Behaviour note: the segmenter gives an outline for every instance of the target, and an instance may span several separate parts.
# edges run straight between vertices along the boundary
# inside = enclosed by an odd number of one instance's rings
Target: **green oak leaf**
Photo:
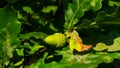
[[[24,51],[23,53],[24,49],[16,49],[17,54],[20,56],[24,56]]]
[[[119,51],[120,51],[120,40],[119,42],[120,38],[120,37],[118,37],[114,39],[114,43],[111,45],[107,45],[103,43],[98,43],[93,49],[96,51],[102,51],[106,49],[108,52]]]
[[[70,51],[66,50],[68,51],[57,51],[57,53],[60,53],[58,54],[63,55],[63,58],[60,62],[60,63],[65,64],[67,64],[65,65],[71,68],[75,68],[73,67],[78,68],[94,68],[98,67],[99,64],[104,62],[105,63],[110,63],[115,59],[119,59],[120,59],[120,58],[119,58],[120,54],[119,52],[113,53],[101,52],[89,53],[81,55],[79,54],[74,54]]]
[[[67,10],[65,12],[65,20],[66,22],[64,26],[65,26],[65,29],[67,26],[67,29],[72,28],[73,28],[74,25],[78,22],[78,18],[81,18],[84,14],[85,11],[91,10],[95,11],[99,10],[102,6],[101,2],[102,4],[102,0],[73,0],[73,2],[68,4]]]
[[[44,48],[45,47],[41,45],[36,42],[35,42],[33,46],[32,46],[28,43],[24,43],[24,47],[27,48],[29,48],[30,49],[29,54],[33,54],[39,50],[40,48]]]
[[[96,51],[102,51],[108,48],[107,47],[104,43],[99,43],[95,46],[97,47],[92,48]]]
[[[112,45],[108,47],[108,51],[120,51],[120,37],[119,37],[115,39],[114,38],[114,42],[113,45]]]
[[[20,38],[27,39],[31,38],[29,37],[34,37],[38,39],[44,39],[47,35],[45,33],[41,32],[29,32],[31,33],[21,34],[20,33]]]
[[[111,29],[118,28],[119,28],[120,24],[120,19],[119,15],[120,15],[118,11],[120,9],[116,8],[112,14],[109,14],[104,11],[99,12],[95,20],[96,24],[102,27],[106,28],[111,28],[109,29],[113,28]],[[106,26],[107,26],[108,27],[106,27]]]
[[[57,51],[55,52],[59,54],[57,55],[62,55],[63,57],[61,61],[60,62],[56,62],[54,61],[50,63],[44,63],[44,59],[46,58],[40,58],[37,62],[27,66],[24,68],[32,68],[36,67],[37,68],[42,68],[40,67],[45,68],[94,68],[98,67],[99,64],[104,62],[105,63],[110,63],[115,59],[120,59],[118,58],[120,55],[120,53],[116,52],[118,53],[114,53],[100,52],[96,52],[93,54],[94,53],[82,54],[84,55],[77,54],[73,54],[72,51],[68,50],[66,51]]]

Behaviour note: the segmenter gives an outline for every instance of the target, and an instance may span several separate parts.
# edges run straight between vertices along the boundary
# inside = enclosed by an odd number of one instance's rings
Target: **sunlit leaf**
[[[95,46],[97,47],[94,47],[94,50],[98,51],[102,51],[108,48],[107,47],[104,43],[99,43]]]
[[[41,48],[45,47],[43,46],[41,46],[37,44],[33,45],[35,46],[30,46],[31,52],[30,50],[30,54],[33,54]]]
[[[24,49],[16,49],[17,54],[20,56],[24,56],[24,51],[23,53]]]
[[[49,13],[49,12],[53,11],[54,14],[58,8],[58,6],[53,5],[49,5],[51,6],[44,7],[41,11],[45,13]]]
[[[23,63],[24,59],[23,59],[18,62],[14,64],[15,67],[21,65]]]
[[[99,43],[95,46],[97,47],[94,47],[94,50],[98,51],[102,51],[106,49],[106,50],[110,52],[115,51],[120,51],[120,41],[119,43],[120,37],[119,37],[114,39],[114,43],[111,45],[107,45],[103,43]]]
[[[28,13],[33,14],[33,12],[31,8],[32,7],[26,6],[25,7],[24,5],[23,10]]]
[[[112,46],[111,44],[108,48],[108,51],[120,51],[120,37],[119,37],[115,39],[114,38],[114,42]]]

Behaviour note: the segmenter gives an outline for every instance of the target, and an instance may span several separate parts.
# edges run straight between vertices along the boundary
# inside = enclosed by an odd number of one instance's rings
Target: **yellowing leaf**
[[[77,42],[76,41],[74,38],[70,38],[69,44],[70,46],[70,50],[74,51],[72,50],[76,49],[77,51],[81,51],[82,48],[80,44]]]
[[[78,34],[77,31],[73,31],[71,34],[69,42],[70,50],[72,50],[73,52],[74,49],[78,51],[79,52],[85,51],[91,49],[92,48],[91,44],[90,46],[86,45],[83,44],[81,39]]]

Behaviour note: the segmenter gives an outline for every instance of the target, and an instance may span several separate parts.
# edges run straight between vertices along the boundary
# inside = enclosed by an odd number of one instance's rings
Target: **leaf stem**
[[[72,24],[75,17],[75,16],[79,10],[79,6],[77,6],[77,9],[73,15],[69,24],[67,30],[69,33],[69,29],[70,29]]]

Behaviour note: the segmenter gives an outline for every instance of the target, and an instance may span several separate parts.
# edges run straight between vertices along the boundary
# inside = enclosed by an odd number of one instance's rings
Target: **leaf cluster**
[[[96,67],[101,68],[105,67],[106,64],[111,64],[111,66],[106,66],[109,68],[120,68],[119,64],[114,65],[113,63],[115,63],[119,62],[120,58],[120,52],[119,54],[120,48],[120,1],[118,0],[2,0],[0,3],[0,68],[98,68]],[[70,35],[75,29],[79,34],[78,35],[81,39],[83,44],[92,45],[93,49],[87,51],[79,52],[75,50],[71,51],[69,47],[70,45],[68,44],[70,39],[69,40]],[[49,36],[55,33],[59,33],[63,34],[67,37],[65,45],[60,48],[52,47],[43,40],[48,36]],[[82,49],[75,47],[73,44],[72,47],[78,49]],[[76,43],[74,39],[72,40]],[[79,48],[79,44],[77,44],[78,46]],[[103,66],[101,65],[104,64]]]

